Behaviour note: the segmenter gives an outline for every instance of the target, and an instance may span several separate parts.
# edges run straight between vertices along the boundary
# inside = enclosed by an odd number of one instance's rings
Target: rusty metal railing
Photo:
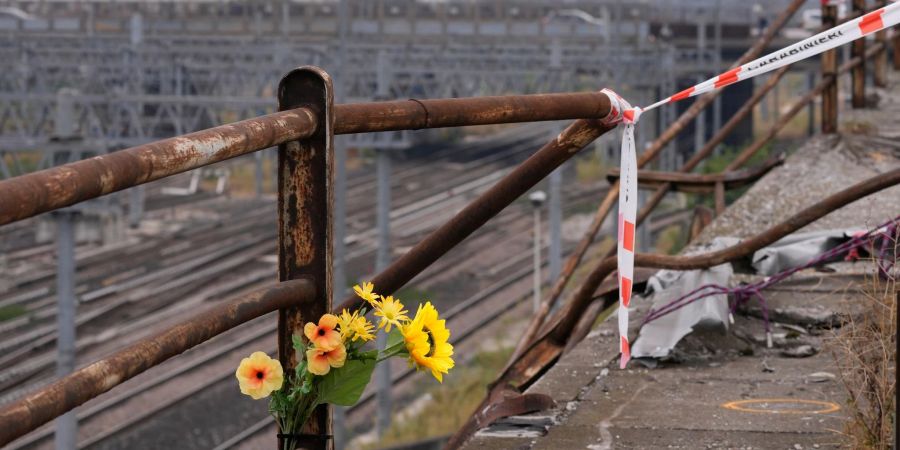
[[[94,363],[0,410],[0,445],[4,445],[153,366],[242,323],[269,312],[279,310],[279,356],[288,370],[296,364],[294,352],[290,351],[290,336],[297,332],[305,318],[331,310],[331,154],[334,134],[571,119],[579,119],[460,213],[374,280],[382,292],[394,291],[456,245],[601,134],[609,130],[596,120],[609,115],[609,98],[597,92],[527,95],[433,100],[410,100],[342,105],[333,105],[330,76],[316,67],[304,67],[291,72],[282,80],[278,91],[280,112],[144,145],[2,181],[0,181],[0,226],[127,188],[274,146],[279,145],[279,284],[238,299]],[[330,431],[330,413],[323,407],[311,422],[310,431]]]
[[[337,134],[554,120],[579,119],[373,279],[381,293],[395,292],[595,139],[611,129],[598,121],[611,110],[607,96],[596,92],[430,100],[416,100],[334,105],[330,76],[320,69],[306,66],[287,73],[278,88],[280,112],[132,148],[0,182],[0,226],[151,181],[278,145],[279,149],[278,179],[279,283],[219,307],[96,362],[0,410],[0,445],[6,444],[155,365],[244,322],[273,311],[279,311],[279,356],[287,371],[297,363],[289,342],[305,320],[331,310],[356,306],[359,299],[347,298],[336,308],[331,307],[331,252],[332,142]],[[558,357],[569,340],[584,308],[594,300],[596,288],[615,265],[615,259],[605,259],[582,285],[575,299],[539,332],[542,321],[534,328],[536,339],[527,341],[493,387],[521,389]],[[744,245],[712,255],[701,255],[690,258],[637,254],[637,266],[691,268],[717,264],[769,242],[860,196],[900,183],[900,172],[894,170],[831,197]],[[761,175],[750,171],[741,178],[731,171],[744,163],[738,160],[726,173],[706,178],[688,175],[656,174],[658,198],[681,183],[703,184],[703,189]],[[641,166],[651,161],[714,97],[709,95],[700,98],[641,157]],[[804,1],[796,0],[744,57],[750,59],[763,50],[778,29]],[[689,173],[741,120],[733,118],[682,170]],[[331,433],[330,411],[324,406],[314,416],[307,431]],[[835,76],[828,76],[794,105],[792,115],[834,83]],[[778,71],[737,115],[744,117],[786,71]],[[868,57],[885,51],[885,41],[879,41],[840,69],[851,70]],[[614,198],[611,193],[598,209],[598,217],[605,218]],[[572,270],[593,239],[592,235],[579,248]],[[475,419],[458,435],[485,423]],[[645,207],[639,219],[650,214]]]
[[[147,144],[0,181],[0,225],[6,224],[128,188],[288,142],[306,139],[316,132],[319,111],[313,106],[304,106]],[[340,105],[334,105],[334,134],[342,134],[556,120],[603,118],[609,111],[608,97],[597,92],[571,93],[428,100],[410,100]]]

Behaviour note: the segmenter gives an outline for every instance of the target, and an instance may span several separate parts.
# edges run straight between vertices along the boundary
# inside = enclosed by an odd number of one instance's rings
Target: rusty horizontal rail
[[[744,186],[753,182],[784,162],[784,156],[780,156],[766,161],[763,165],[749,169],[737,170],[713,174],[701,174],[677,172],[665,172],[645,170],[638,170],[638,182],[640,187],[644,189],[651,189],[670,184],[672,189],[683,192],[698,193],[709,193],[714,191],[716,184],[722,183],[728,190]],[[618,169],[611,169],[606,178],[611,182],[618,180],[620,174]]]
[[[557,120],[592,119],[604,118],[609,112],[608,97],[598,92],[538,94],[509,96],[493,96],[453,99],[407,100],[335,105],[335,134],[343,134],[450,127]]]
[[[5,445],[93,398],[158,364],[245,322],[285,307],[311,300],[316,296],[314,284],[308,280],[296,280],[280,283],[272,287],[259,290],[191,318],[155,336],[136,343],[110,356],[95,362],[0,410],[0,447]]]
[[[0,181],[0,225],[13,222],[131,187],[281,144],[311,137],[316,131],[317,113],[309,108],[297,108],[134,147],[6,180]],[[398,130],[572,119],[598,119],[609,114],[609,102],[606,96],[597,92],[586,92],[424,100],[412,100],[335,105],[335,134],[346,134]]]

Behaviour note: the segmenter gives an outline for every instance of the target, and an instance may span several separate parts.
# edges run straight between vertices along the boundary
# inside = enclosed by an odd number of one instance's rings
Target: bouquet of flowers
[[[452,346],[449,342],[450,332],[432,304],[427,301],[419,306],[414,317],[410,318],[403,304],[392,296],[376,295],[372,282],[354,286],[354,291],[373,309],[376,320],[380,318],[377,328],[366,318],[366,307],[351,313],[345,309],[340,315],[325,314],[315,323],[307,323],[304,328],[304,337],[293,335],[293,347],[300,355],[306,355],[293,371],[285,374],[279,361],[258,350],[242,360],[236,372],[241,392],[256,400],[271,396],[269,411],[277,422],[281,435],[289,437],[283,439],[285,450],[295,449],[298,441],[289,436],[297,436],[317,405],[325,404],[352,406],[358,401],[369,381],[376,365],[392,357],[406,358],[417,370],[429,370],[438,381],[454,366]],[[368,349],[367,343],[380,331],[387,333],[387,343],[384,349]]]

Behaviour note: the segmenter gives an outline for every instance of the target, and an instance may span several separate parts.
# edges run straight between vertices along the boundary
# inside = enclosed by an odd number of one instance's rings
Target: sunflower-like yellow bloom
[[[424,304],[420,305],[413,320],[401,327],[407,349],[410,355],[410,362],[416,366],[418,370],[430,369],[432,374],[438,381],[442,383],[442,375],[448,373],[455,363],[452,358],[453,352],[453,347],[449,342],[450,332],[446,325],[445,320],[439,319],[438,312],[429,301]]]
[[[305,325],[304,329],[304,333],[308,340],[317,347],[327,349],[331,349],[341,344],[342,340],[341,335],[336,329],[338,324],[338,318],[331,314],[324,314],[317,324],[310,322]]]
[[[369,282],[363,282],[361,286],[356,284],[353,288],[354,292],[361,298],[367,302],[374,307],[379,296],[373,292],[374,287],[373,283]]]
[[[307,370],[315,375],[326,375],[332,367],[337,368],[343,367],[346,360],[346,347],[342,344],[331,349],[315,348],[307,350]]]
[[[242,360],[235,373],[236,377],[239,382],[239,386],[242,393],[249,396],[255,400],[267,397],[274,391],[281,389],[283,382],[283,369],[279,361],[271,358],[264,352],[257,351],[251,354],[251,356]]]
[[[361,339],[365,342],[372,340],[374,337],[374,326],[364,316],[360,316],[358,310],[351,313],[344,309],[338,319],[341,336],[345,343],[350,338],[354,341]]]
[[[404,309],[404,305],[398,300],[390,296],[380,298],[382,299],[375,304],[375,311],[374,315],[381,318],[377,329],[385,328],[385,332],[390,332],[392,324],[400,328],[402,324],[410,319],[407,315],[408,311]]]

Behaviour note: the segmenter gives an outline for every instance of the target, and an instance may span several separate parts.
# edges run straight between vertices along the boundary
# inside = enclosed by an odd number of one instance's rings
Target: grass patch
[[[387,446],[450,434],[462,426],[482,400],[486,392],[486,387],[489,382],[493,381],[504,365],[512,351],[511,347],[498,350],[478,353],[464,366],[457,367],[444,377],[444,383],[430,388],[427,392],[431,399],[424,408],[402,421],[395,420],[380,441],[362,448],[371,450]],[[434,384],[434,380],[424,373],[422,383]]]
[[[14,319],[21,316],[25,315],[27,311],[23,306],[19,305],[8,305],[6,306],[0,307],[0,322]]]
[[[876,272],[869,275],[862,292],[851,296],[851,302],[858,302],[861,312],[857,315],[852,314],[847,316],[831,341],[832,353],[842,381],[848,395],[847,410],[850,416],[846,423],[843,433],[849,447],[885,450],[892,448],[895,418],[895,386],[897,319],[897,302],[900,291],[898,283],[898,273],[895,269],[890,277],[881,278]],[[893,249],[895,256],[900,248],[894,241]]]
[[[725,146],[720,154],[709,157],[701,168],[700,172],[706,174],[717,174],[722,173],[725,169],[745,147],[744,145],[739,148]],[[758,150],[744,165],[745,168],[760,166],[769,158],[772,151],[772,146],[770,142]],[[692,208],[697,205],[704,205],[710,208],[714,208],[714,199],[712,195],[704,195],[690,195],[689,199],[688,206]],[[745,193],[753,184],[739,188],[727,190],[725,194],[726,201],[726,205],[731,204]]]
[[[876,131],[876,127],[872,123],[864,121],[857,121],[847,120],[842,123],[840,128],[846,132],[853,134],[870,135]]]

